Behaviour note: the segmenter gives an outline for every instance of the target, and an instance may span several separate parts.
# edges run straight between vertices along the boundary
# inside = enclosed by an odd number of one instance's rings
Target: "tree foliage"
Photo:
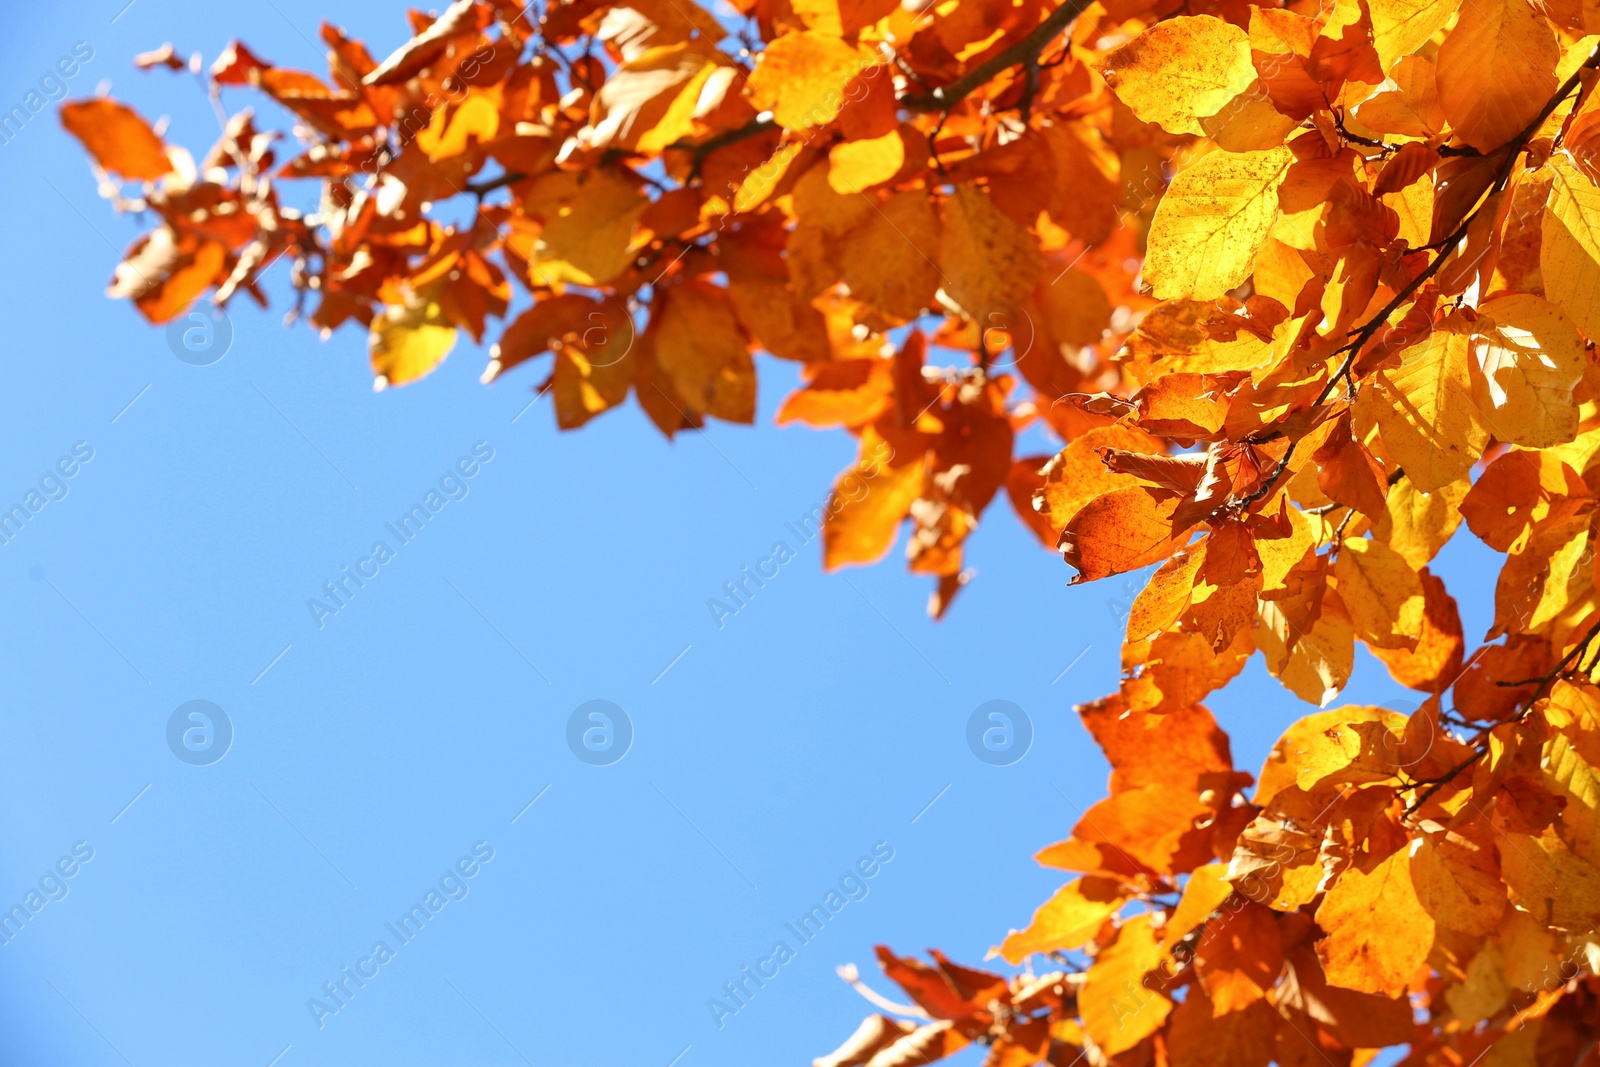
[[[162,323],[203,295],[262,299],[260,273],[288,258],[298,315],[322,331],[362,326],[379,386],[422,378],[467,334],[494,338],[486,381],[533,363],[562,428],[578,427],[630,395],[665,434],[755,415],[756,351],[804,365],[778,420],[849,430],[862,454],[828,512],[826,565],[880,560],[908,518],[910,569],[934,577],[937,616],[964,582],[963,541],[1003,487],[1024,522],[1087,581],[1159,566],[1129,608],[1120,692],[1078,710],[1113,767],[1108,796],[1037,860],[1074,876],[995,951],[1024,972],[1006,975],[880,951],[881,964],[914,1004],[869,1019],[818,1067],[898,1067],[986,1043],[989,1064],[1353,1065],[1402,1044],[1409,1064],[1568,1064],[1593,1061],[1600,1028],[1600,598],[1593,547],[1600,496],[1600,99],[1600,14],[1579,0],[1196,0],[736,0],[719,18],[690,0],[582,0],[523,10],[508,0],[460,0],[436,18],[411,13],[413,37],[382,61],[328,24],[329,77],[274,66],[235,42],[206,74],[225,132],[198,163],[125,105],[101,98],[63,106],[115,206],[159,218],[117,269],[110,291]],[[1325,710],[1349,679],[1358,642],[1419,698],[1415,712],[1346,705],[1291,724],[1256,777],[1235,768],[1226,736],[1200,703],[1256,654],[1294,696]],[[1491,631],[1469,652],[1455,601],[1428,565],[1460,526],[1503,556]],[[292,137],[222,108],[222,88],[263,93],[293,117]],[[1066,442],[1054,457],[1013,454],[1029,426]],[[322,190],[314,212],[291,210],[279,190],[304,178]],[[183,69],[170,47],[140,63]]]

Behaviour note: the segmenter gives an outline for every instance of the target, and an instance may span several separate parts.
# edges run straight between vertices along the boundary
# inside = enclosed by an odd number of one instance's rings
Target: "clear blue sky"
[[[0,1065],[89,1065],[470,1063],[649,1067],[800,1063],[835,1047],[870,1009],[832,971],[853,960],[880,989],[873,943],[976,961],[1064,880],[1030,861],[1104,791],[1106,768],[1070,708],[1115,688],[1120,582],[1068,589],[1069,570],[998,505],[969,544],[979,575],[939,626],[925,619],[926,580],[905,575],[899,554],[878,568],[825,576],[813,542],[719,632],[705,603],[818,502],[853,452],[847,435],[772,427],[771,414],[795,380],[792,365],[763,359],[758,426],[718,426],[667,444],[631,404],[575,434],[557,434],[547,399],[525,413],[533,372],[479,385],[485,354],[466,346],[426,382],[374,395],[361,336],[282,329],[283,302],[266,312],[238,304],[232,350],[213,367],[189,366],[103,285],[140,224],[101,203],[81,152],[43,112],[0,150],[0,201],[7,205],[8,356],[0,399],[0,502],[9,508],[81,441],[94,455],[0,553],[0,589],[11,624],[0,652],[5,765],[0,781],[0,905],[10,908],[67,856],[65,890],[0,950]],[[9,109],[79,40],[95,49],[69,93],[89,96],[102,80],[152,118],[170,114],[175,139],[204,150],[216,124],[189,76],[135,71],[129,57],[168,41],[211,58],[236,34],[265,58],[322,72],[316,29],[324,15],[386,53],[405,37],[402,5],[371,0],[187,3],[106,1],[17,7],[0,42],[0,105]],[[319,631],[305,604],[370,546],[480,440],[494,453],[454,500]],[[894,849],[867,887],[719,1031],[705,1003],[774,943],[880,840]],[[1214,706],[1250,770],[1301,706],[1257,662]],[[1028,756],[1009,768],[979,763],[963,740],[969,713],[993,698],[1017,702],[1037,732]],[[625,708],[636,731],[630,752],[611,767],[580,763],[564,740],[572,710],[597,698]],[[191,767],[167,747],[167,720],[189,700],[213,701],[233,722],[232,747],[219,763]],[[481,841],[494,851],[419,934],[403,946],[386,930]],[[378,970],[319,1031],[307,1004],[346,965]],[[1486,598],[1485,553],[1459,542],[1446,551],[1445,578],[1472,572]],[[1349,699],[1407,698],[1365,657]],[[1490,615],[1485,598],[1463,603],[1469,633],[1482,634]],[[389,962],[361,964],[379,939],[398,950]]]

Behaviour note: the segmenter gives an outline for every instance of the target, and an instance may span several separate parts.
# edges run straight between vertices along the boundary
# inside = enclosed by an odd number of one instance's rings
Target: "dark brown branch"
[[[699,142],[675,142],[667,146],[665,150],[682,150],[691,152],[693,161],[690,173],[690,180],[698,178],[705,158],[716,150],[762,134],[776,127],[774,118],[752,120],[743,126],[721,132]]]
[[[489,193],[527,178],[528,176],[519,172],[509,171],[494,178],[474,183],[467,183],[463,190],[481,199]]]
[[[754,120],[743,126],[721,132],[701,142],[675,142],[666,146],[666,150],[684,150],[692,152],[698,158],[702,159],[713,151],[758,135],[774,127],[775,121],[769,118]]]
[[[899,99],[900,106],[912,111],[923,112],[948,111],[973,91],[1010,67],[1025,63],[1034,63],[1046,47],[1089,6],[1090,0],[1067,0],[1024,38],[993,56],[948,85],[925,92],[910,94]]]

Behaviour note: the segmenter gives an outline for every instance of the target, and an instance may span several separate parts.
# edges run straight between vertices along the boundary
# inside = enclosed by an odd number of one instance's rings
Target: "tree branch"
[[[515,183],[529,177],[519,172],[509,171],[494,178],[475,183],[470,182],[465,185],[464,191],[480,198],[498,189]]]
[[[743,126],[721,132],[699,142],[673,142],[662,151],[677,149],[691,152],[693,158],[690,179],[698,178],[702,164],[708,155],[719,149],[759,135],[776,127],[775,119],[755,119]]]
[[[1089,6],[1091,0],[1067,0],[1023,39],[994,55],[947,86],[905,96],[900,99],[900,106],[912,111],[925,112],[948,111],[978,87],[990,81],[1002,71],[1018,64],[1035,62],[1044,49]]]

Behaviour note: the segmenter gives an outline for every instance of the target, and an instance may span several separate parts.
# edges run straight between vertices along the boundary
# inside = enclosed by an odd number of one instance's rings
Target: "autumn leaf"
[[[191,305],[206,289],[216,283],[226,258],[226,250],[220,243],[202,239],[191,233],[178,233],[163,225],[142,237],[130,248],[124,261],[118,265],[107,291],[107,296],[132,298],[140,312],[153,324],[169,322]]]
[[[755,380],[753,364],[735,316],[723,290],[703,282],[691,281],[666,291],[652,321],[655,360],[677,393],[694,411],[736,422],[753,421],[755,404]]]
[[[937,264],[941,238],[938,216],[924,193],[914,190],[897,194],[881,205],[869,204],[865,224],[851,231],[842,248],[842,278],[852,295],[897,320],[915,319],[922,309],[931,304],[941,279]]]
[[[1490,435],[1484,415],[1472,398],[1473,337],[1465,323],[1447,321],[1421,342],[1401,351],[1399,368],[1377,371],[1373,389],[1359,402],[1374,414],[1388,450],[1418,490],[1431,493],[1463,477],[1480,455]]]
[[[898,173],[906,161],[905,145],[899,130],[892,130],[882,136],[843,142],[834,146],[829,152],[828,183],[835,191],[843,195],[855,194],[888,181]]]
[[[1369,644],[1379,648],[1413,648],[1422,631],[1424,612],[1424,591],[1420,577],[1398,553],[1382,542],[1354,537],[1344,542],[1333,571],[1339,593],[1359,636]]]
[[[1152,929],[1149,916],[1139,914],[1123,924],[1114,942],[1097,956],[1078,995],[1078,1004],[1085,1030],[1109,1056],[1133,1047],[1158,1028],[1172,1010],[1173,1002],[1159,989],[1159,981],[1147,978],[1160,964],[1162,954],[1160,944]]]
[[[108,98],[63,102],[60,111],[62,125],[80,140],[102,168],[132,180],[155,180],[171,172],[173,168],[164,144],[147,122],[130,107]]]
[[[1556,155],[1550,165],[1552,180],[1548,210],[1542,214],[1542,238],[1540,248],[1541,275],[1548,299],[1560,307],[1589,339],[1600,337],[1600,189],[1564,155]]]
[[[876,62],[872,52],[847,43],[838,36],[809,30],[785,35],[767,46],[750,77],[750,90],[756,106],[772,110],[776,121],[786,129],[799,130],[826,124],[838,115],[844,100],[843,91],[848,81]]]
[[[900,524],[923,489],[925,470],[923,457],[903,449],[896,451],[889,441],[868,429],[861,436],[860,459],[838,478],[828,504],[823,533],[824,565],[830,569],[850,564],[872,563],[883,557],[892,545]]]
[[[1212,15],[1178,16],[1158,23],[1106,56],[1100,69],[1108,84],[1141,121],[1155,123],[1174,134],[1203,134],[1200,119],[1214,114],[1257,79],[1246,32]]]
[[[940,276],[945,292],[969,317],[977,320],[984,329],[994,325],[1017,329],[1018,310],[1034,288],[1040,272],[1040,257],[1035,239],[1000,211],[986,192],[972,185],[958,185],[946,202],[939,251]]]
[[[443,361],[455,345],[457,331],[445,318],[437,301],[427,293],[409,293],[405,303],[389,307],[373,321],[369,341],[369,356],[377,388],[405,385],[430,373]]]
[[[1572,322],[1556,305],[1531,294],[1508,294],[1481,304],[1477,358],[1482,378],[1474,378],[1475,399],[1498,438],[1535,449],[1571,441],[1578,431],[1578,415],[1572,392],[1583,378],[1586,362],[1583,342]]]
[[[1257,152],[1211,154],[1178,175],[1161,199],[1150,229],[1151,250],[1143,272],[1158,298],[1216,299],[1243,282],[1250,274],[1255,255],[1266,239],[1278,212],[1277,188],[1294,157],[1285,147]]]
[[[1060,545],[1064,559],[1079,572],[1074,581],[1089,581],[1138,569],[1163,559],[1177,548],[1182,531],[1173,528],[1173,515],[1181,501],[1174,495],[1161,496],[1141,485],[1116,490],[1087,502],[1062,531]]]
[[[1317,910],[1317,923],[1328,935],[1317,946],[1329,983],[1364,992],[1393,996],[1402,995],[1423,964],[1434,940],[1435,920],[1419,901],[1412,879],[1410,855],[1402,848],[1366,871],[1354,866],[1340,874]]]
[[[1525,0],[1478,0],[1461,5],[1460,18],[1439,49],[1437,77],[1440,103],[1458,139],[1486,153],[1503,145],[1535,117],[1556,88],[1560,50],[1553,28]]]
[[[1372,43],[1377,52],[1381,69],[1387,75],[1398,60],[1415,52],[1447,24],[1460,6],[1460,0],[1371,0]]]
[[[1068,883],[1036,911],[1028,927],[1010,932],[999,951],[1011,963],[1019,963],[1028,955],[1078,947],[1095,936],[1107,919],[1121,907],[1124,897],[1105,879],[1087,878]]]

